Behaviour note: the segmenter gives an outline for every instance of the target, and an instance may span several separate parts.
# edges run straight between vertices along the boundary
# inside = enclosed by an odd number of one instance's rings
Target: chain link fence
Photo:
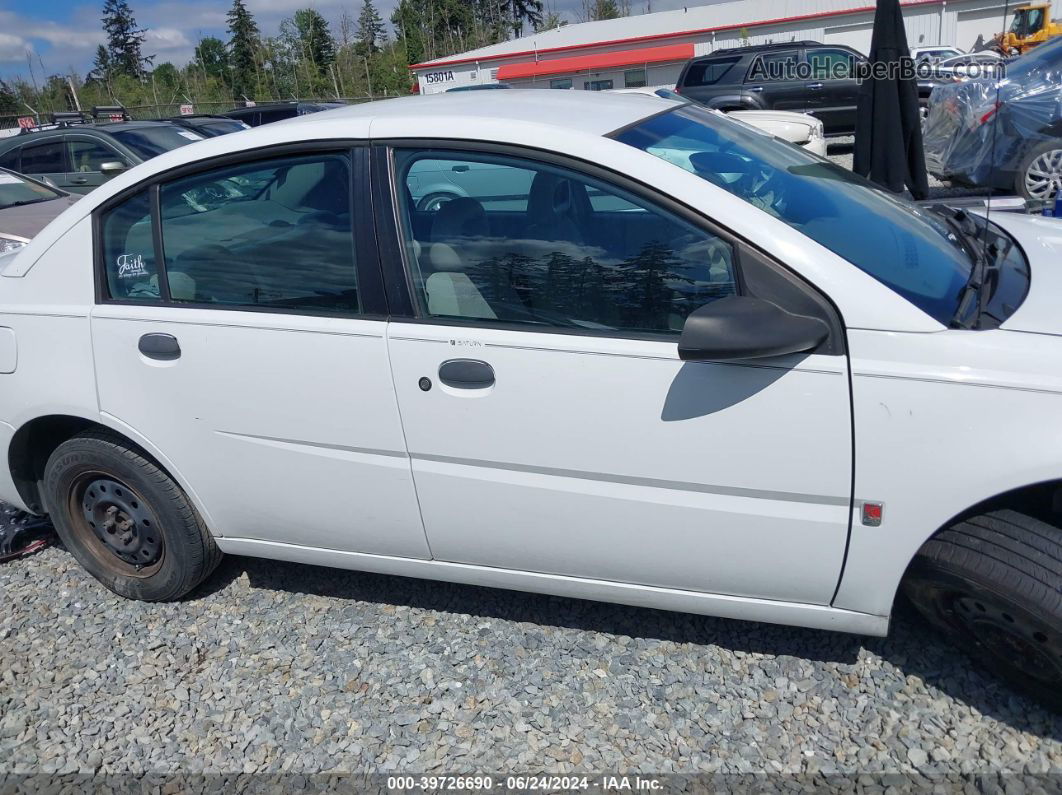
[[[219,114],[241,106],[231,101],[194,102],[192,103],[178,102],[167,104],[131,106],[124,107],[125,112],[134,120],[146,120],[166,118],[181,115],[182,106],[190,105],[195,114]],[[52,112],[31,113],[28,109],[23,113],[0,115],[0,138],[19,133],[19,120],[23,118],[32,118],[35,124],[47,124],[52,122]],[[384,98],[380,96],[349,97],[305,98],[296,101],[311,103],[330,103],[341,102],[349,104],[358,104]],[[256,103],[261,106],[276,104],[282,101],[265,101]],[[91,113],[91,108],[85,108],[86,112]]]

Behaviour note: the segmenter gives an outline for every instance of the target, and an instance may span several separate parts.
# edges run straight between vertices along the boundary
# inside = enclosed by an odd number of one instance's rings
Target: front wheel
[[[178,485],[152,461],[119,438],[108,433],[92,431],[77,436],[59,445],[49,458],[44,475],[44,489],[53,524],[65,546],[88,572],[111,590],[124,597],[148,601],[168,601],[180,598],[205,580],[222,558],[205,524]]]
[[[904,579],[904,592],[931,623],[945,631],[957,644],[1008,682],[1055,710],[1062,711],[1062,530],[1012,510],[1001,510],[963,520],[930,539],[917,554]]]
[[[1062,141],[1045,141],[1028,152],[1018,168],[1015,187],[1017,194],[1026,199],[1052,202],[1062,191]]]

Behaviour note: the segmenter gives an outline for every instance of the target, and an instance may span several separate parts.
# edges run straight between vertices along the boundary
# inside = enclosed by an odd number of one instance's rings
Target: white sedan
[[[0,499],[51,518],[69,551],[108,588],[132,599],[177,600],[207,578],[224,552],[883,636],[900,587],[936,625],[1000,674],[1055,706],[1062,704],[1062,424],[1061,226],[1054,220],[930,211],[891,197],[834,165],[692,105],[625,96],[514,90],[400,99],[321,113],[191,145],[135,166],[70,208],[19,251],[0,258]],[[413,202],[410,176],[424,160],[457,173],[484,164],[503,172],[469,194],[425,209]]]

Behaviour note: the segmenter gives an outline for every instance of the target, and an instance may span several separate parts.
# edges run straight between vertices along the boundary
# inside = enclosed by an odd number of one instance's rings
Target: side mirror
[[[686,361],[719,360],[738,360],[770,357],[809,351],[818,347],[828,337],[828,327],[820,320],[805,316],[792,314],[766,300],[745,296],[732,296],[717,300],[698,309],[688,316],[678,346],[680,358]]]
[[[100,172],[106,176],[113,176],[126,170],[126,165],[119,161],[109,161],[100,164]]]

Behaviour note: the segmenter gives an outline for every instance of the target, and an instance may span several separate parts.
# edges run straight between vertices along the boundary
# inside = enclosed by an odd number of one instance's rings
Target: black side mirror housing
[[[816,318],[792,314],[769,301],[749,296],[730,296],[712,302],[691,313],[686,320],[678,345],[679,357],[685,361],[719,361],[763,358],[811,351],[823,343],[829,334],[828,326]]]

